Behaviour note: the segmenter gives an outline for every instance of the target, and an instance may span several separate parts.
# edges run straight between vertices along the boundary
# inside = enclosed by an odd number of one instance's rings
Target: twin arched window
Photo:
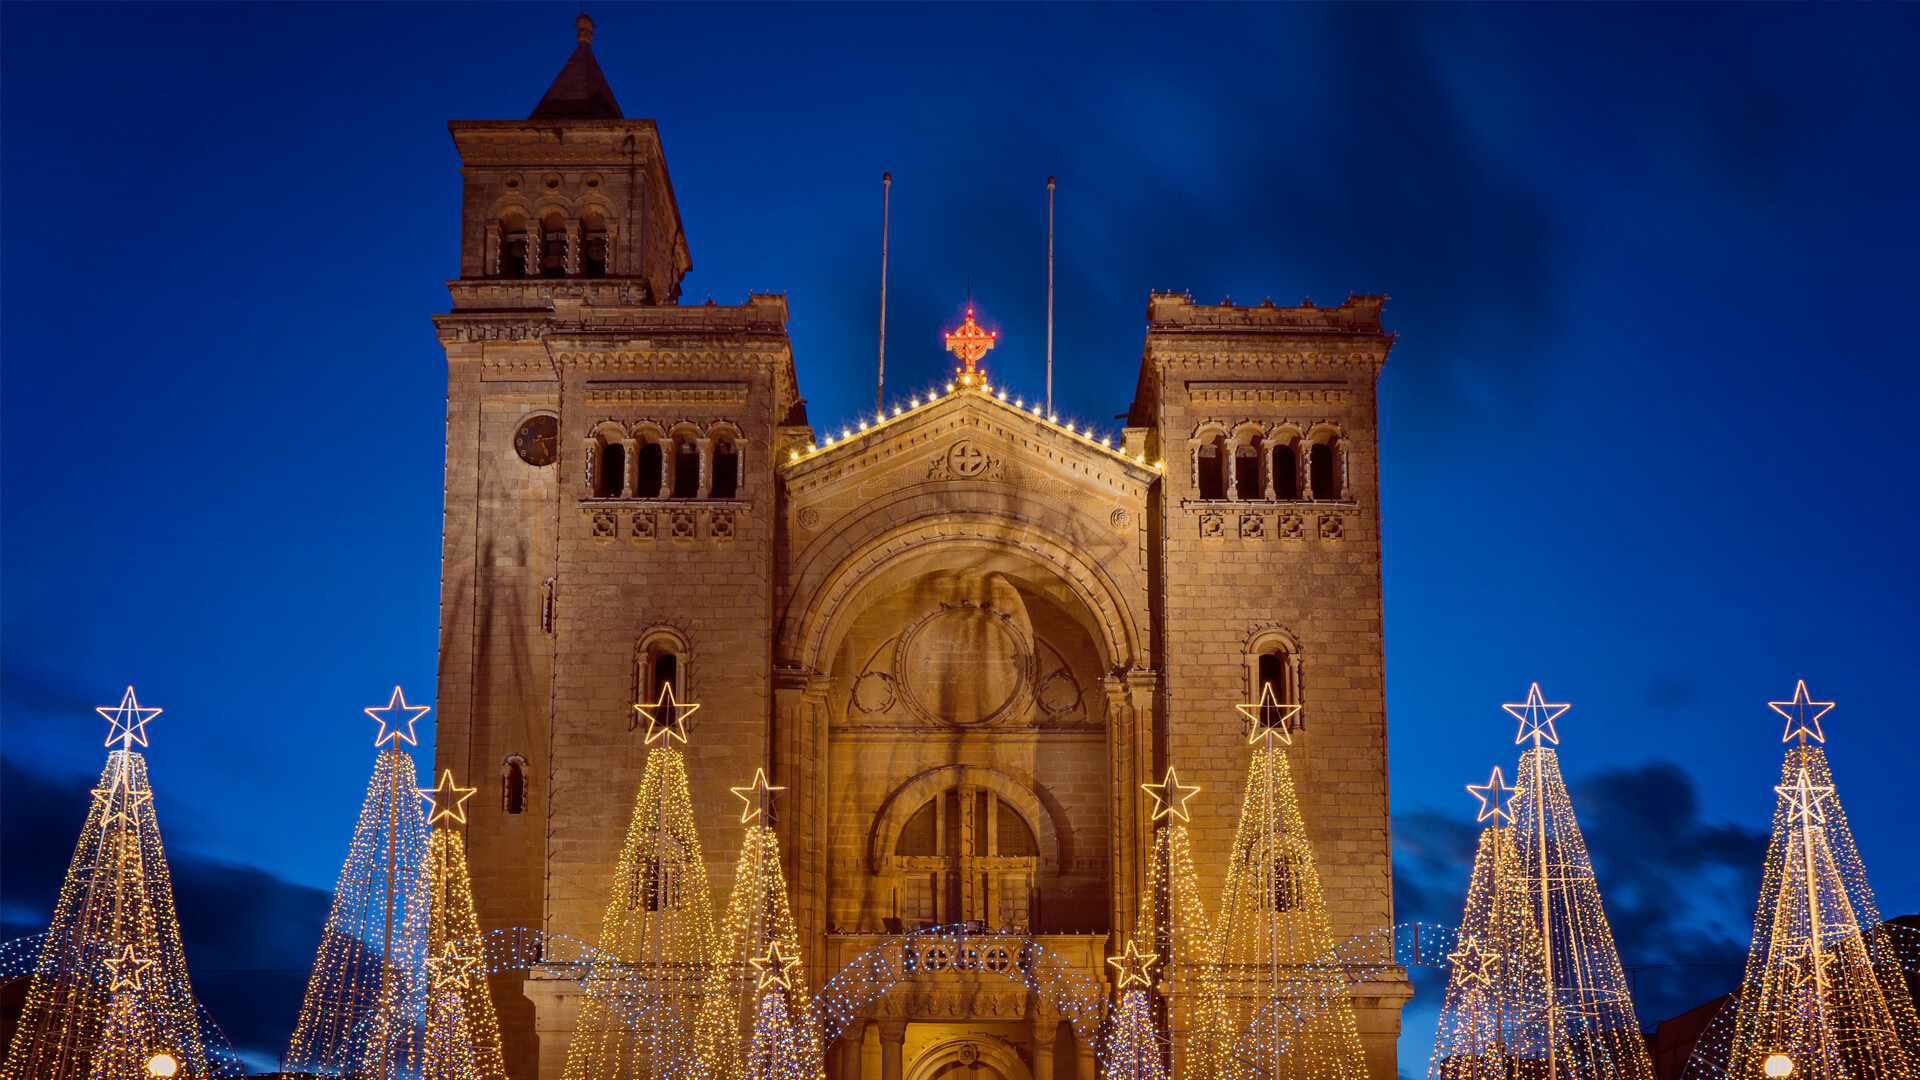
[[[1274,501],[1338,501],[1344,497],[1344,462],[1340,436],[1330,431],[1321,430],[1306,439],[1286,431],[1271,437],[1256,433],[1241,434],[1232,438],[1217,430],[1202,436],[1195,446],[1194,482],[1199,500]]]
[[[592,495],[597,498],[679,499],[691,499],[704,497],[715,499],[738,499],[742,480],[742,456],[733,437],[722,432],[705,441],[689,435],[659,437],[639,432],[629,438],[611,428],[593,438]],[[710,461],[710,468],[702,470],[703,455]],[[703,453],[702,442],[708,443]]]

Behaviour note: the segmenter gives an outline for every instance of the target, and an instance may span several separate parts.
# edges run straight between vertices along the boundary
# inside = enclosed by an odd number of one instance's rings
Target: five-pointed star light
[[[1510,822],[1513,814],[1507,801],[1520,788],[1505,785],[1502,770],[1495,765],[1485,785],[1466,785],[1467,791],[1479,800],[1480,807],[1476,821],[1485,821],[1491,818],[1498,824],[1504,821]]]
[[[103,745],[110,747],[119,741],[122,749],[130,749],[134,743],[144,746],[149,745],[144,733],[144,725],[163,710],[159,708],[144,708],[139,705],[133,688],[129,685],[118,707],[96,706],[96,713],[109,720],[111,727],[109,736]]]
[[[425,963],[432,980],[432,987],[436,990],[455,988],[463,990],[469,988],[480,961],[478,957],[454,954],[428,957]]]
[[[1143,986],[1151,986],[1151,981],[1146,973],[1159,954],[1137,952],[1134,941],[1130,940],[1126,944],[1122,955],[1108,958],[1107,963],[1115,967],[1119,973],[1118,988],[1125,989],[1129,984],[1137,983]]]
[[[110,973],[111,981],[110,992],[125,990],[143,990],[142,974],[156,963],[152,960],[139,957],[133,944],[127,944],[121,953],[101,961]]]
[[[1798,680],[1793,697],[1790,701],[1768,702],[1770,708],[1788,720],[1782,743],[1792,741],[1796,735],[1804,732],[1818,742],[1825,742],[1819,719],[1834,707],[1834,702],[1811,702],[1805,680]]]
[[[1553,721],[1570,708],[1570,703],[1546,703],[1536,681],[1530,687],[1527,700],[1522,703],[1503,704],[1503,708],[1522,723],[1515,740],[1516,745],[1524,743],[1531,736],[1536,747],[1543,741],[1557,745],[1558,740]]]
[[[430,826],[443,818],[448,818],[459,824],[466,824],[464,803],[477,792],[477,788],[464,788],[456,786],[450,769],[445,769],[434,789],[416,789],[422,798],[427,799],[431,804],[426,824]]]
[[[1281,742],[1291,745],[1291,728],[1301,709],[1299,704],[1283,704],[1278,701],[1271,683],[1262,684],[1259,700],[1255,703],[1235,705],[1237,709],[1252,723],[1248,744],[1255,744],[1264,739],[1278,738]]]
[[[1489,969],[1494,957],[1485,951],[1478,937],[1468,936],[1461,939],[1461,948],[1448,954],[1448,960],[1459,974],[1464,985],[1477,981],[1484,985],[1490,981]]]
[[[1774,791],[1788,799],[1788,810],[1791,820],[1796,823],[1807,822],[1824,823],[1824,817],[1819,804],[1834,793],[1835,787],[1811,785],[1808,769],[1801,767],[1794,784],[1786,785],[1776,785]]]
[[[1181,821],[1190,820],[1185,803],[1202,788],[1196,785],[1181,785],[1174,770],[1170,765],[1163,780],[1160,784],[1142,783],[1142,788],[1155,800],[1152,821],[1170,815]]]
[[[771,811],[775,793],[786,790],[785,786],[771,786],[763,769],[756,769],[754,780],[749,785],[732,787],[730,790],[745,803],[740,819],[743,823],[748,822],[759,816],[763,810]]]
[[[379,707],[367,707],[363,710],[382,725],[375,744],[379,748],[391,740],[396,747],[402,739],[408,744],[418,746],[413,730],[415,722],[430,710],[431,706],[413,706],[406,703],[401,687],[395,686],[388,705]]]
[[[1813,984],[1817,989],[1823,989],[1830,977],[1830,969],[1837,957],[1833,952],[1815,954],[1811,949],[1801,957],[1798,965],[1800,972],[1799,985]]]
[[[129,769],[122,768],[115,771],[113,778],[106,787],[92,789],[92,795],[102,812],[101,823],[102,829],[118,821],[123,821],[130,825],[137,825],[137,815],[141,806],[151,801],[153,794],[149,791],[136,791],[132,789]]]
[[[676,700],[673,684],[669,682],[663,685],[659,699],[653,704],[636,703],[633,707],[648,723],[644,741],[647,746],[664,737],[668,739],[668,746],[674,738],[683,744],[687,743],[686,719],[701,707],[696,703],[683,703]]]
[[[785,989],[791,989],[789,971],[802,962],[798,956],[783,956],[778,940],[769,941],[767,956],[749,958],[749,962],[758,976],[757,989],[763,989],[771,985],[777,985]]]

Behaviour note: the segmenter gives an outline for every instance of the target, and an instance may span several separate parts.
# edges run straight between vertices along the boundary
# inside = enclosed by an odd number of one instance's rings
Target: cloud
[[[290,883],[255,868],[217,863],[183,850],[168,850],[169,869],[184,947],[196,992],[236,1047],[257,1062],[277,1059],[296,1020],[307,976],[331,899],[327,892]],[[0,834],[0,932],[8,938],[43,931],[65,877],[75,839],[87,813],[94,780],[73,774],[53,776],[0,757],[0,819],[8,824]]]
[[[1768,836],[1736,825],[1703,822],[1691,776],[1675,763],[1654,761],[1633,768],[1608,770],[1573,782],[1570,792],[1621,959],[1628,968],[1639,1021],[1646,1028],[1733,989],[1744,963]],[[1477,826],[1427,808],[1394,816],[1394,868],[1396,921],[1425,921],[1458,925],[1472,863]]]

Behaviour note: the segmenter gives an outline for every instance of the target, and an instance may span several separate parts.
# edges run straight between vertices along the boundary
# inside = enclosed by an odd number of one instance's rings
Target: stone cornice
[[[515,120],[451,121],[448,127],[464,166],[520,167],[530,165],[617,165],[644,164],[661,155],[656,123],[650,119],[593,120],[569,119],[562,121]]]

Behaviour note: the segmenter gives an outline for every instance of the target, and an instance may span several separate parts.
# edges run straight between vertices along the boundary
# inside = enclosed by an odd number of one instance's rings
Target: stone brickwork
[[[1339,308],[1211,307],[1156,294],[1125,443],[1107,448],[980,388],[958,388],[827,445],[808,423],[788,340],[784,297],[754,295],[741,305],[675,303],[689,259],[653,122],[621,119],[591,60],[586,21],[579,50],[533,120],[452,124],[464,165],[462,255],[450,312],[435,318],[449,367],[437,764],[484,791],[470,806],[469,843],[481,923],[596,939],[645,754],[633,707],[667,679],[701,710],[691,719],[688,767],[717,909],[723,909],[740,834],[734,787],[764,766],[785,791],[775,816],[812,987],[822,986],[868,946],[924,922],[978,921],[1044,942],[1102,988],[1105,955],[1134,924],[1150,842],[1140,785],[1171,765],[1206,789],[1192,827],[1202,880],[1221,881],[1248,757],[1236,706],[1272,676],[1305,707],[1292,753],[1337,937],[1390,924],[1374,382],[1389,348],[1377,298],[1355,297]],[[934,978],[890,993],[831,1052],[835,1080],[891,1080],[954,1062],[1090,1077],[1091,1049],[1023,990],[988,973],[961,984]],[[564,975],[539,970],[494,979],[513,1077],[559,1076],[580,994]],[[1404,979],[1381,978],[1358,992],[1374,1075],[1390,1078]]]

